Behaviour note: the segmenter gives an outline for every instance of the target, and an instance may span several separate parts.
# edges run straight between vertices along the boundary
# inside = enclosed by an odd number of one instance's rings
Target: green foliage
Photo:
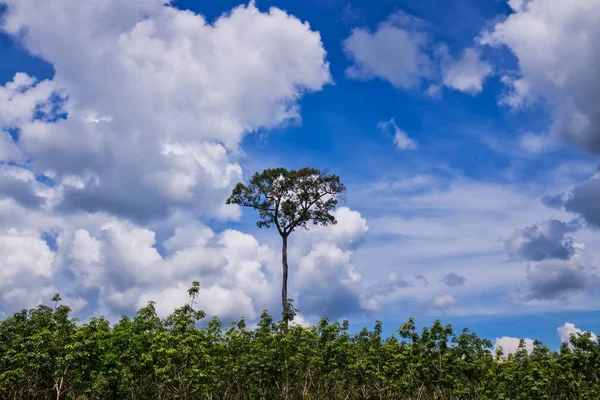
[[[418,332],[412,318],[389,337],[383,337],[381,322],[377,321],[372,329],[364,328],[355,334],[350,334],[348,322],[331,322],[325,317],[315,326],[305,327],[290,323],[297,311],[291,302],[280,321],[275,321],[265,310],[254,329],[248,329],[244,318],[225,327],[216,316],[197,327],[206,314],[192,306],[198,294],[199,284],[195,281],[189,291],[192,302],[181,307],[165,318],[158,318],[153,301],[131,318],[125,316],[112,326],[103,318],[94,318],[83,324],[69,317],[70,309],[65,304],[52,308],[42,305],[34,309],[21,311],[0,322],[0,399],[191,399],[333,399],[399,399],[444,400],[456,399],[541,400],[546,399],[591,400],[600,398],[600,343],[592,341],[589,335],[571,336],[571,350],[566,344],[556,353],[536,340],[531,355],[523,348],[508,357],[496,357],[491,350],[492,343],[465,329],[460,333],[438,321]]]
[[[257,223],[257,227],[267,227],[276,226],[281,236],[287,236],[298,227],[307,228],[307,223],[311,222],[316,225],[326,225],[335,224],[336,220],[331,213],[337,205],[340,195],[345,191],[345,187],[340,181],[340,177],[312,168],[307,167],[296,171],[282,168],[268,169],[253,175],[247,186],[239,182],[225,203],[253,208],[259,211],[260,219]]]

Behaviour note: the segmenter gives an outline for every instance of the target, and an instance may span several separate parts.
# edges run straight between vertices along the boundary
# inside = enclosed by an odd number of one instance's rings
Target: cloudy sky
[[[201,2],[190,0],[0,0],[0,316],[46,302],[58,291],[81,319],[100,313],[113,319],[155,300],[162,316],[186,301],[191,280],[201,281],[199,303],[207,312],[231,321],[242,315],[254,320],[265,307],[278,315],[280,282],[279,236],[273,231],[256,229],[254,212],[223,204],[234,184],[265,168],[313,166],[339,174],[348,187],[345,203],[337,211],[338,226],[294,233],[290,243],[291,293],[307,322],[323,316],[349,319],[356,328],[380,318],[390,333],[412,315],[423,325],[437,318],[510,346],[514,337],[538,338],[555,347],[572,331],[600,331],[600,159],[600,0],[459,0],[451,2],[399,0],[337,0],[263,0],[241,4],[235,1]]]

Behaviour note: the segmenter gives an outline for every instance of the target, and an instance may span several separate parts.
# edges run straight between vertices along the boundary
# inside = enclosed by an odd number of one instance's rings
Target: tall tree
[[[260,218],[256,226],[269,228],[274,224],[282,239],[282,266],[283,270],[282,289],[282,303],[283,313],[287,316],[288,310],[287,291],[288,271],[287,248],[289,235],[298,228],[308,229],[308,224],[325,226],[338,223],[331,213],[336,207],[341,196],[346,189],[338,176],[312,168],[306,167],[297,171],[281,168],[267,169],[260,173],[255,173],[247,185],[239,182],[226,202],[259,210]]]

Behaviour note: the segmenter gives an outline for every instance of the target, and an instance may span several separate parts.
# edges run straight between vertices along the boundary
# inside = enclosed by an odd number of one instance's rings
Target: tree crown
[[[308,222],[324,226],[338,223],[331,213],[336,207],[345,189],[338,176],[317,169],[306,167],[297,171],[281,168],[267,169],[260,173],[255,173],[247,185],[238,183],[226,203],[257,209],[260,214],[260,219],[256,225],[260,227],[270,227],[275,224],[281,236],[286,236],[299,227],[307,229]]]

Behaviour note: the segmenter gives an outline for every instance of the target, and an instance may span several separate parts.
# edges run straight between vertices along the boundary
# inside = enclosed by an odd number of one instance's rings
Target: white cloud
[[[466,281],[465,277],[455,273],[456,272],[449,272],[449,273],[443,276],[442,278],[442,282],[451,287],[464,285]]]
[[[5,235],[0,237],[0,252],[3,256],[1,260],[2,266],[0,273],[2,277],[0,285],[4,288],[11,285],[11,281],[15,280],[23,275],[47,277],[51,277],[52,273],[52,262],[54,258],[54,254],[49,249],[45,241],[40,238],[26,234],[22,234],[15,230],[11,230]]]
[[[355,28],[349,37],[344,40],[342,45],[346,55],[353,63],[346,71],[346,75],[351,79],[367,80],[378,78],[388,81],[396,88],[409,89],[419,89],[424,83],[428,83],[427,94],[433,97],[440,96],[442,86],[474,95],[482,91],[484,80],[492,74],[491,64],[481,59],[479,49],[471,47],[463,49],[458,58],[453,57],[445,44],[434,44],[426,22],[398,11],[380,23],[374,31],[363,28]]]
[[[297,314],[294,318],[292,324],[295,324],[304,327],[308,327],[312,325],[310,321],[301,314]]]
[[[414,150],[418,149],[418,142],[408,136],[409,135],[397,126],[394,117],[388,121],[381,122],[377,125],[383,132],[387,131],[391,129],[394,134],[394,142],[396,146],[399,150]]]
[[[571,335],[578,337],[586,333],[586,332],[578,328],[572,323],[566,322],[564,325],[557,328],[558,333],[562,342],[567,343],[570,349],[573,350],[574,346],[570,343],[570,339]],[[589,332],[591,333],[590,339],[595,342],[598,338],[593,332]]]
[[[354,313],[363,310],[370,311],[378,308],[378,304],[369,291],[364,288],[361,275],[357,273],[352,262],[353,251],[362,243],[369,229],[366,221],[360,214],[345,207],[341,207],[333,213],[339,224],[325,227],[315,227],[309,232],[297,232],[290,254],[290,259],[298,260],[297,267],[291,266],[293,287],[298,293],[298,301],[297,306],[304,315],[329,316],[333,318]]]
[[[513,107],[520,107],[529,103],[540,101],[549,106],[554,118],[554,122],[550,130],[554,136],[565,139],[593,153],[600,153],[600,103],[598,71],[597,65],[600,61],[600,50],[596,44],[600,38],[600,0],[567,0],[563,1],[545,0],[518,1],[512,0],[508,2],[514,12],[490,30],[483,33],[480,39],[481,43],[496,46],[506,46],[517,58],[519,67],[518,74],[508,74],[504,80],[510,90],[503,101]]]
[[[350,259],[350,253],[343,250],[333,245],[325,243],[320,243],[311,252],[301,259],[296,276],[296,283],[300,286],[307,286],[315,282],[326,282],[329,274],[338,272],[338,266],[342,266],[347,269]],[[352,270],[340,271],[347,276],[349,281],[359,277],[353,276]]]
[[[570,259],[580,250],[581,246],[574,242],[572,237],[567,235],[572,233],[581,228],[581,224],[577,220],[567,224],[561,221],[555,220],[548,220],[523,229],[516,230],[505,242],[505,248],[511,259],[517,259],[535,261],[541,261],[547,259],[559,259],[566,260]]]
[[[7,82],[4,86],[0,86],[0,102],[3,106],[0,110],[0,126],[5,127],[17,127],[23,123],[28,122],[32,120],[37,109],[46,105],[48,98],[52,95],[55,90],[54,82],[46,80],[39,82],[33,77],[21,72],[16,74],[11,81]]]
[[[343,206],[334,211],[332,214],[337,220],[336,224],[325,227],[317,226],[310,229],[309,233],[311,243],[329,242],[342,249],[347,250],[353,250],[362,244],[369,229],[367,222],[358,211],[353,210]]]
[[[16,165],[6,164],[0,165],[0,199],[11,199],[15,202],[27,208],[33,209],[45,207],[49,201],[51,202],[54,194],[52,190],[45,185],[37,181],[34,174],[28,169]]]
[[[343,45],[344,52],[355,63],[345,71],[348,77],[356,79],[366,80],[378,77],[386,80],[396,87],[401,88],[412,88],[419,87],[423,79],[434,77],[434,68],[432,60],[426,52],[429,42],[428,35],[420,29],[422,22],[402,13],[392,14],[392,15],[380,24],[374,32],[361,28],[354,29],[349,37],[344,40]]]
[[[142,221],[167,215],[173,207],[191,208],[196,214],[234,219],[237,215],[235,208],[222,206],[227,191],[243,176],[234,156],[244,135],[260,128],[271,128],[300,117],[297,101],[306,91],[318,91],[331,80],[319,34],[297,19],[276,8],[262,14],[253,4],[238,7],[211,25],[200,15],[166,6],[157,1],[91,1],[84,6],[71,0],[39,4],[33,1],[9,1],[3,27],[9,34],[20,37],[26,48],[52,64],[57,73],[53,81],[33,86],[33,79],[20,74],[3,92],[15,92],[14,86],[23,86],[25,91],[17,96],[19,107],[2,104],[2,108],[22,110],[10,113],[10,123],[19,122],[21,148],[30,156],[35,173],[52,172],[59,186],[63,186],[63,209],[92,212],[104,211]],[[45,87],[58,87],[67,98],[64,107],[69,116],[56,122],[32,121],[28,114],[35,103],[46,100],[50,90]],[[83,185],[76,189],[63,184],[71,176],[78,176]]]
[[[508,358],[508,355],[517,353],[521,339],[513,337],[507,337],[505,336],[501,338],[496,338],[494,346],[494,352],[501,346],[503,353],[503,358]],[[534,341],[528,338],[524,338],[524,348],[529,355],[534,350]]]
[[[385,297],[390,295],[394,293],[398,290],[404,288],[412,286],[412,282],[410,282],[402,278],[398,273],[394,272],[390,272],[387,277],[379,282],[378,282],[368,290],[378,297]]]
[[[545,204],[551,207],[555,207],[559,208],[563,207],[568,211],[579,215],[589,224],[600,228],[600,172],[593,175],[589,180],[575,186],[567,192],[561,194],[546,196],[544,199]]]
[[[529,132],[522,135],[519,140],[519,146],[524,150],[529,153],[538,154],[548,153],[557,150],[561,144],[555,138],[547,134],[534,134]]]
[[[0,214],[7,216],[0,223],[0,259],[7,287],[0,308],[4,311],[49,300],[55,290],[81,308],[87,304],[97,312],[113,315],[132,311],[149,299],[157,300],[162,315],[187,301],[186,289],[192,280],[199,279],[202,288],[198,302],[207,312],[225,318],[256,317],[262,308],[273,308],[277,298],[277,276],[273,269],[273,252],[251,236],[235,231],[214,232],[199,222],[198,217],[239,218],[240,209],[223,205],[232,186],[243,177],[238,161],[242,137],[257,130],[273,128],[300,118],[299,100],[305,93],[318,91],[331,80],[320,35],[303,22],[275,7],[263,13],[253,5],[239,6],[210,24],[201,15],[177,9],[160,0],[106,0],[40,2],[33,0],[7,0],[1,28],[31,53],[50,63],[56,72],[53,80],[37,82],[35,78],[20,73],[0,89],[0,162],[29,160],[27,167],[1,166]],[[336,233],[346,252],[362,240],[353,230]],[[41,237],[45,233],[55,238],[57,249],[54,253]],[[35,178],[43,173],[55,183],[47,186]],[[18,143],[4,130],[18,129]],[[21,302],[28,293],[30,302]],[[27,286],[20,278],[28,277]]]
[[[208,316],[217,316],[222,319],[235,321],[242,317],[253,319],[257,318],[260,310],[256,310],[251,297],[240,289],[229,289],[218,286],[212,286],[207,288],[201,289],[195,303],[195,307],[202,309],[206,312]],[[148,301],[152,300],[157,302],[157,312],[161,315],[166,315],[172,312],[176,308],[190,302],[187,292],[191,284],[187,283],[180,283],[175,286],[166,288],[161,291],[151,291],[142,293],[135,307],[143,307]]]
[[[491,65],[487,62],[482,60],[479,51],[474,48],[466,48],[462,53],[460,58],[455,59],[450,55],[446,46],[441,46],[438,52],[442,58],[441,66],[442,80],[445,86],[456,90],[474,95],[482,91],[485,79],[491,75],[493,71]]]
[[[309,253],[300,258],[297,265],[297,272],[293,274],[294,280],[294,286],[298,291],[298,307],[304,314],[311,315],[328,316],[333,318],[354,313],[362,309],[361,302],[362,292],[361,282],[362,278],[355,270],[351,262],[351,251],[345,251],[329,243],[322,243],[316,245]]]
[[[255,318],[262,308],[270,308],[274,293],[272,282],[268,281],[265,272],[266,265],[272,261],[274,254],[268,247],[259,244],[253,236],[229,230],[216,235],[210,229],[199,224],[179,227],[173,235],[165,241],[166,254],[162,255],[157,251],[154,231],[112,219],[96,232],[77,230],[73,236],[66,234],[60,237],[58,254],[63,268],[67,268],[85,288],[99,290],[102,294],[99,299],[101,308],[128,311],[142,306],[149,300],[157,301],[157,310],[164,315],[188,301],[186,291],[193,280],[200,280],[201,290],[196,303],[209,314],[235,319],[243,315],[249,318]]]
[[[37,305],[43,298],[44,293],[51,293],[53,289],[52,284],[54,254],[49,248],[45,241],[41,238],[28,232],[22,232],[12,229],[0,235],[0,287],[1,291],[0,300],[0,310],[30,307]]]
[[[563,302],[576,295],[588,292],[593,293],[600,290],[600,277],[596,273],[596,268],[592,267],[578,256],[570,260],[547,260],[528,266],[527,271],[527,275],[524,285],[525,297],[529,300],[553,300],[557,299]]]
[[[352,201],[369,221],[369,240],[353,254],[353,263],[357,272],[362,275],[365,286],[371,287],[387,280],[390,273],[396,273],[412,284],[379,299],[387,311],[400,301],[411,309],[421,304],[427,305],[433,298],[448,294],[448,286],[439,278],[452,272],[466,279],[467,284],[452,287],[452,295],[462,301],[444,313],[454,315],[466,315],[544,312],[552,310],[597,309],[598,292],[584,289],[564,290],[559,295],[546,295],[542,301],[539,295],[550,292],[553,273],[574,272],[574,284],[579,283],[580,270],[585,280],[598,273],[593,270],[600,253],[596,252],[597,232],[584,226],[574,230],[577,220],[567,224],[558,221],[571,221],[574,216],[564,210],[546,207],[540,200],[546,193],[552,193],[558,188],[568,187],[581,178],[582,174],[568,172],[573,166],[564,165],[549,173],[550,180],[528,184],[500,182],[484,182],[465,177],[452,171],[415,177],[399,175],[395,180],[387,179],[358,186],[352,188]],[[528,272],[526,259],[562,256],[569,257],[579,253],[577,261],[585,267],[581,270],[577,266],[533,269]],[[430,284],[423,285],[406,278],[423,274]],[[514,255],[513,259],[507,258],[506,245]],[[524,225],[534,228],[515,231],[515,228]],[[535,300],[530,297],[536,292]]]
[[[122,313],[130,313],[150,300],[157,300],[157,309],[162,316],[189,301],[186,291],[192,280],[200,280],[201,292],[196,304],[210,315],[218,315],[224,319],[235,320],[243,315],[252,321],[265,307],[277,316],[281,274],[278,242],[271,248],[258,242],[253,236],[232,230],[216,233],[187,215],[175,216],[173,221],[161,221],[150,228],[104,214],[77,214],[66,216],[55,215],[44,210],[29,211],[19,204],[6,200],[0,202],[7,215],[14,217],[14,223],[30,227],[27,237],[39,244],[49,257],[43,265],[52,269],[37,277],[27,270],[32,264],[23,260],[16,269],[27,272],[27,286],[13,288],[0,308],[9,311],[26,304],[47,303],[55,292],[60,292],[65,300],[82,307],[89,304],[88,312],[100,313],[115,318]],[[351,262],[352,253],[363,241],[368,229],[366,221],[356,212],[343,207],[334,212],[340,223],[327,227],[315,227],[308,233],[299,232],[293,237],[290,258],[294,277],[290,282],[290,291],[300,300],[298,306],[318,317],[323,315],[320,307],[325,304],[335,313],[349,315],[361,310],[372,310],[377,304],[366,294],[360,275],[355,272]],[[39,235],[49,228],[56,237],[57,252],[53,253]],[[42,263],[44,256],[32,251],[24,252]],[[326,283],[328,291],[319,286]],[[25,250],[15,249],[16,255]],[[0,254],[9,254],[8,249]]]
[[[46,80],[38,83],[35,78],[21,72],[16,74],[11,81],[7,82],[4,86],[0,86],[0,130],[0,160],[7,162],[15,162],[20,163],[24,162],[26,158],[22,151],[13,140],[9,133],[9,129],[17,130],[24,123],[32,121],[36,115],[36,111],[47,111],[48,105],[48,100],[54,92],[56,88],[54,82]]]
[[[443,295],[441,295],[434,298],[431,302],[430,306],[434,308],[442,310],[447,309],[453,307],[457,305],[457,300],[454,296],[447,294]]]

